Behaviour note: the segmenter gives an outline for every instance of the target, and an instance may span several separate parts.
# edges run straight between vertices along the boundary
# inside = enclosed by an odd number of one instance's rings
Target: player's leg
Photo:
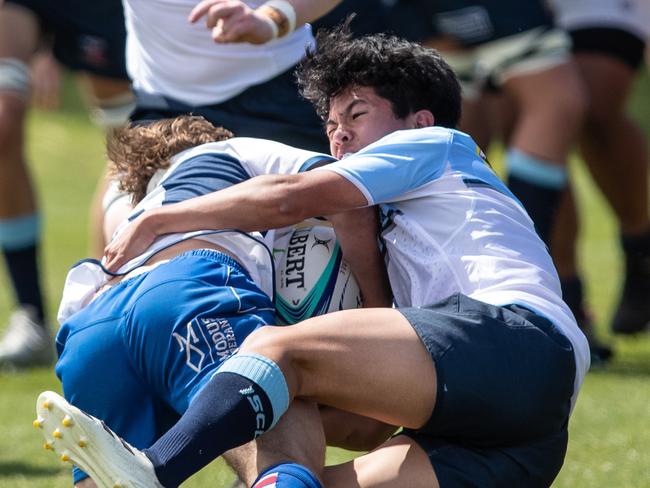
[[[560,278],[563,299],[573,313],[578,325],[585,335],[589,343],[592,367],[602,364],[610,359],[613,353],[612,349],[600,341],[596,334],[592,320],[585,302],[585,293],[582,280],[579,275],[576,252],[579,224],[575,200],[570,184],[565,190],[553,223],[549,247]]]
[[[612,325],[613,331],[621,333],[632,333],[644,330],[650,322],[650,305],[647,300],[650,289],[650,269],[645,264],[650,256],[650,229],[648,209],[648,141],[637,123],[627,114],[626,106],[632,90],[636,73],[641,62],[644,43],[637,37],[624,31],[609,29],[574,32],[576,43],[575,59],[588,89],[590,103],[585,124],[580,139],[581,153],[596,182],[603,192],[619,220],[621,241],[625,256],[626,271],[624,288]]]
[[[493,77],[515,105],[517,118],[510,135],[507,156],[508,179],[510,188],[519,197],[531,216],[542,239],[548,240],[552,220],[567,180],[566,163],[568,153],[578,134],[585,105],[584,91],[575,66],[569,61],[568,40],[560,31],[553,30],[540,34],[535,31],[495,42],[504,50],[500,61],[495,56]]]
[[[30,78],[27,63],[37,47],[40,35],[38,19],[31,10],[11,2],[6,2],[0,6],[0,246],[15,296],[20,309],[12,315],[9,326],[0,344],[0,363],[7,363],[19,366],[50,362],[52,355],[52,345],[44,321],[44,302],[41,289],[38,259],[40,239],[40,220],[35,197],[35,192],[26,163],[25,152],[25,117],[29,99]]]
[[[424,450],[412,439],[402,434],[389,440],[376,450],[361,456],[349,462],[325,468],[324,481],[327,488],[385,488],[399,486],[414,488],[436,488],[440,486],[430,460]]]
[[[253,441],[225,453],[224,458],[246,486],[265,486],[272,478],[278,488],[301,488],[307,486],[320,486],[325,457],[325,439],[317,406],[312,403],[296,400],[273,430]]]
[[[311,319],[290,327],[265,327],[250,335],[238,354],[222,365],[195,397],[180,421],[145,452],[154,464],[158,478],[163,485],[176,486],[212,459],[272,428],[287,409],[292,398],[296,396],[375,418],[392,424],[416,427],[423,425],[432,413],[436,395],[436,375],[431,356],[406,318],[398,311],[391,309],[366,309],[339,312]]]

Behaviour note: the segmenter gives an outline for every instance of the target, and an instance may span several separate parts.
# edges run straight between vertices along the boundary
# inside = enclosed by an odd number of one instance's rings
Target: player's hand
[[[188,20],[193,23],[197,22],[201,17],[205,19],[206,27],[211,30],[212,39],[218,43],[248,42],[254,44],[263,44],[273,39],[273,29],[269,24],[269,20],[264,14],[252,9],[241,0],[202,0],[191,12]]]
[[[144,217],[139,217],[131,223],[112,241],[104,248],[104,265],[109,271],[116,272],[123,265],[135,257],[141,254],[153,243],[157,236],[154,230],[148,224]]]
[[[38,108],[45,110],[54,110],[58,108],[60,104],[61,74],[61,68],[50,51],[43,51],[35,54],[34,58],[30,64],[30,72],[32,84],[32,92],[31,96],[33,105]]]

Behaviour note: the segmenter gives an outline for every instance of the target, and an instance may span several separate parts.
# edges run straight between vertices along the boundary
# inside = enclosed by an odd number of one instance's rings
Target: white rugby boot
[[[33,423],[34,427],[40,430],[45,438],[44,449],[54,451],[62,461],[72,463],[88,474],[99,488],[163,488],[156,477],[153,465],[142,452],[130,445],[111,430],[100,420],[73,406],[57,393],[46,391],[39,395],[36,406],[37,417]]]
[[[0,343],[0,366],[14,368],[22,368],[36,366],[50,365],[53,361],[54,353],[53,341],[46,326],[40,323],[34,310],[30,307],[25,307],[15,311],[10,317],[8,326]]]

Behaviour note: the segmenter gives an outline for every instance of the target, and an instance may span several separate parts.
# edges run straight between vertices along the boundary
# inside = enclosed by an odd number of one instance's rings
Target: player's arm
[[[211,30],[213,40],[220,43],[235,42],[247,42],[255,44],[261,44],[288,34],[297,27],[314,20],[324,15],[336,6],[342,0],[270,0],[254,9],[241,0],[202,0],[194,8],[190,14],[189,21],[193,23],[204,18],[207,28]]]
[[[353,274],[361,290],[364,307],[392,307],[392,294],[383,258],[377,241],[380,228],[378,210],[374,207],[366,207],[328,216],[328,220],[332,223],[346,261],[350,266]]]
[[[174,232],[185,232],[204,229],[223,229],[234,228],[245,231],[263,230],[291,225],[311,217],[335,214],[368,205],[368,201],[359,189],[342,176],[330,171],[313,171],[294,175],[263,175],[223,190],[172,205],[168,205],[148,211],[134,220],[105,250],[105,264],[110,270],[114,270],[149,247],[157,236]]]

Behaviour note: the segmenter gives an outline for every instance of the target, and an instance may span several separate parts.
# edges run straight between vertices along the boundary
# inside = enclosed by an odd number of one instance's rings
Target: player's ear
[[[413,114],[413,120],[416,128],[420,128],[433,126],[435,119],[431,111],[424,109],[418,111]]]

